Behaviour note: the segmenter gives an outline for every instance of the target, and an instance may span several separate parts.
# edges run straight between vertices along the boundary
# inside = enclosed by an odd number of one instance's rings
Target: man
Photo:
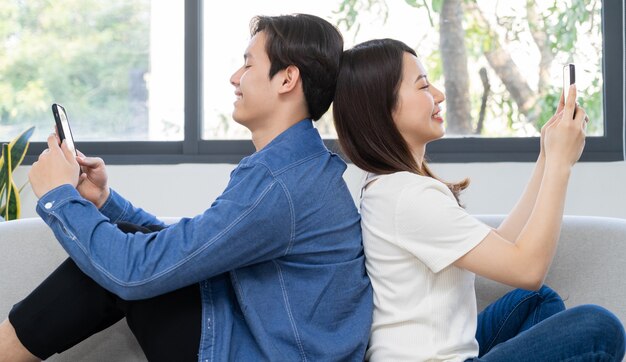
[[[334,95],[336,77],[343,46],[342,36],[331,24],[315,16],[301,14],[292,16],[256,17],[251,26],[251,39],[244,55],[244,65],[231,76],[236,96],[232,118],[251,130],[256,152],[239,163],[222,195],[202,214],[157,231],[163,226],[155,217],[136,207],[108,188],[104,163],[98,159],[73,156],[64,142],[59,148],[55,135],[48,137],[48,148],[32,166],[29,177],[38,201],[37,210],[71,257],[25,300],[16,305],[0,328],[0,354],[11,360],[45,359],[125,317],[150,361],[224,360],[362,360],[369,335],[372,305],[371,288],[364,269],[359,217],[342,176],[346,166],[338,156],[328,152],[313,124],[328,108]],[[78,179],[80,165],[85,173]]]

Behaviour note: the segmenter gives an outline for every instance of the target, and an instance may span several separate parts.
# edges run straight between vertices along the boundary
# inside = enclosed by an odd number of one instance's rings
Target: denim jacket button
[[[52,202],[48,202],[44,205],[45,209],[50,209],[53,205],[53,203]]]

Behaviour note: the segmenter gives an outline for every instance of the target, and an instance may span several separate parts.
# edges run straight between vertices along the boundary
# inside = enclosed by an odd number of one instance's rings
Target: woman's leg
[[[476,337],[479,344],[479,356],[486,354],[495,346],[514,337],[545,319],[566,309],[562,300],[558,294],[547,286],[544,286],[537,291],[530,291],[519,289],[511,291],[483,310],[478,317]]]
[[[492,348],[489,352],[482,356],[474,359],[474,361],[487,361],[491,362],[500,361],[514,362],[521,361],[622,361],[624,356],[625,338],[624,328],[619,320],[612,313],[601,307],[592,305],[583,305],[559,313],[539,323],[515,337]]]

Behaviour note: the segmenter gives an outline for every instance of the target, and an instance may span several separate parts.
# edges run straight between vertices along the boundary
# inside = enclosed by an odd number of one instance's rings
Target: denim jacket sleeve
[[[108,198],[99,210],[103,215],[109,218],[112,223],[116,223],[122,221],[138,225],[146,226],[147,225],[156,225],[165,226],[164,223],[159,220],[153,215],[140,208],[135,207],[127,200],[114,190],[110,188],[110,194]]]
[[[193,218],[185,218],[161,231],[147,234],[125,234],[114,225],[90,202],[82,198],[71,185],[63,185],[49,192],[40,199],[37,206],[37,212],[50,227],[61,244],[80,268],[84,272],[105,288],[125,299],[143,299],[162,294],[234,269],[284,256],[289,252],[294,233],[294,215],[288,192],[281,181],[273,177],[263,165],[245,167],[235,172],[223,194],[203,213]]]

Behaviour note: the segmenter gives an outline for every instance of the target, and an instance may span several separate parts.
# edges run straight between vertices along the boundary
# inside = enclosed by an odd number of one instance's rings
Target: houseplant
[[[13,178],[13,171],[23,160],[29,145],[29,140],[36,127],[31,127],[18,136],[9,143],[2,143],[2,152],[0,158],[0,216],[6,220],[11,220],[19,218],[21,209],[20,202],[20,193],[26,184],[26,182],[22,187],[18,189]]]

